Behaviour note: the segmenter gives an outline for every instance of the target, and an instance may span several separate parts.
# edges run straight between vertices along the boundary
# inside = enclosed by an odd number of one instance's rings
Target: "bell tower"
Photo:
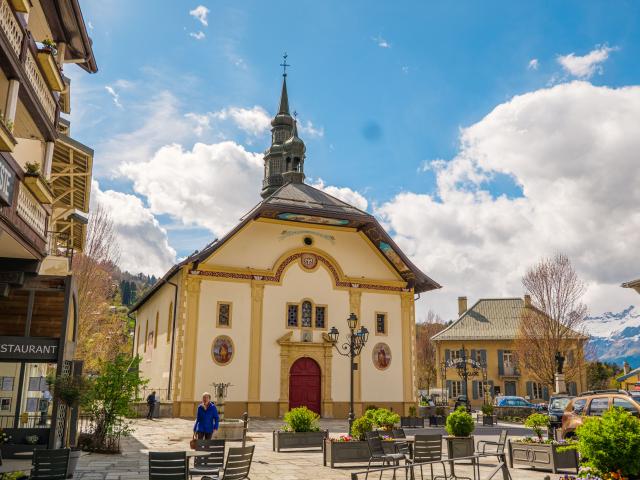
[[[283,56],[284,61],[281,65],[283,69],[283,78],[281,96],[277,113],[271,122],[271,146],[264,152],[264,175],[261,196],[265,199],[283,185],[291,182],[302,183],[304,179],[304,164],[306,148],[304,142],[298,137],[297,126],[297,120],[290,114],[286,79],[287,79],[286,67],[291,66],[287,62],[286,52]]]

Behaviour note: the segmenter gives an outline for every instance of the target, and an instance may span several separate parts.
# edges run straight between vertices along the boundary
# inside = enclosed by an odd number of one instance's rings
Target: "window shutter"
[[[471,351],[470,349],[470,354],[471,358],[474,362],[477,361],[476,352],[475,348],[474,350],[473,348]]]
[[[451,380],[447,380],[446,382],[446,386],[449,398],[452,398],[452,382]]]
[[[532,398],[533,400],[533,384],[531,381],[527,381],[529,382],[526,382],[526,388],[527,394],[531,400]]]
[[[573,350],[569,350],[567,354],[567,361],[569,366],[572,367],[574,366],[575,362],[574,352]]]
[[[484,365],[488,365],[487,362],[487,351],[483,349],[479,351],[481,352],[480,353],[481,361],[483,364]]]
[[[450,356],[451,358],[450,351],[449,349],[445,349],[445,361],[448,362],[450,361]]]
[[[490,391],[489,394],[490,398],[494,398],[495,394],[494,389],[494,384],[493,380],[489,380]]]
[[[499,375],[503,376],[504,374],[504,351],[502,350],[498,350],[498,369]]]
[[[462,381],[461,384],[461,394],[467,396],[468,399],[467,385],[467,382]]]
[[[472,391],[473,389],[472,395],[473,399],[477,399],[478,397],[478,384],[479,382],[474,380],[472,383]]]
[[[547,401],[549,400],[549,390],[547,386],[544,386],[543,389],[543,399]]]

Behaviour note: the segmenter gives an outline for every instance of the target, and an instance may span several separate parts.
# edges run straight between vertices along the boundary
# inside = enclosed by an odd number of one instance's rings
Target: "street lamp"
[[[354,370],[356,369],[355,358],[359,356],[364,346],[368,340],[369,333],[366,327],[362,326],[356,331],[358,320],[357,316],[352,312],[347,320],[347,325],[350,333],[346,337],[346,342],[338,346],[339,334],[338,330],[334,325],[329,331],[328,336],[333,346],[340,355],[350,358],[350,410],[348,418],[349,424],[349,436],[352,432],[352,425],[354,418]]]

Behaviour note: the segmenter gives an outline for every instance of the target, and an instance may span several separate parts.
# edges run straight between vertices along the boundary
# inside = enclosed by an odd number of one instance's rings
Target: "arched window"
[[[311,302],[307,301],[302,302],[301,315],[301,326],[303,327],[312,328],[312,312],[313,308]]]
[[[287,157],[286,162],[286,171],[291,171],[291,158],[289,157]]]
[[[300,159],[297,157],[294,158],[293,167],[294,171],[298,172],[302,171],[300,169]]]

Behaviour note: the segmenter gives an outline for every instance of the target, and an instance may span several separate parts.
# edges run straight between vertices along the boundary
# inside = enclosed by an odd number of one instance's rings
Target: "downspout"
[[[173,369],[174,353],[175,343],[176,323],[177,319],[176,319],[178,296],[178,285],[168,280],[164,282],[174,287],[173,317],[172,328],[170,359],[169,373],[167,395],[167,401],[171,400],[171,393],[172,377]]]

